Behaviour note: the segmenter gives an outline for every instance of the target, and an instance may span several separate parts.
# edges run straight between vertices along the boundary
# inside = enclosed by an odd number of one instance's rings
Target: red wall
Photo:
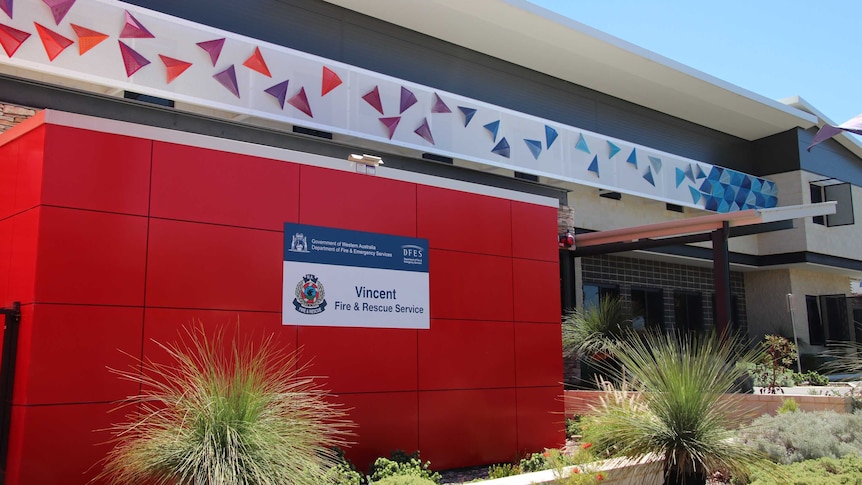
[[[98,467],[92,466],[105,454],[107,434],[96,430],[122,418],[112,402],[137,392],[136,387],[117,379],[106,368],[126,368],[134,357],[158,356],[152,340],[175,341],[180,326],[198,318],[211,328],[240,319],[242,332],[272,334],[288,348],[302,347],[302,358],[312,360],[311,374],[329,376],[325,383],[350,410],[358,425],[356,443],[347,453],[360,467],[396,448],[420,452],[438,469],[512,460],[529,451],[563,444],[562,366],[559,321],[559,282],[555,208],[309,166],[55,125],[42,125],[0,146],[0,306],[17,300],[23,303],[7,484],[87,483]],[[281,325],[283,222],[295,222],[426,238],[430,246],[431,330],[298,327]]]

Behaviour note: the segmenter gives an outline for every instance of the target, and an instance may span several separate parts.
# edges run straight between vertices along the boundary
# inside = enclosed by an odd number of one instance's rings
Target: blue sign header
[[[299,224],[284,223],[284,261],[313,263],[419,272],[428,272],[428,241],[423,239]]]

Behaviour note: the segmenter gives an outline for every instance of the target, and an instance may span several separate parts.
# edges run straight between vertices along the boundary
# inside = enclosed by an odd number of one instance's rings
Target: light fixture
[[[360,155],[358,154],[349,154],[348,160],[355,166],[355,170],[357,173],[361,173],[373,175],[376,173],[376,167],[384,163],[381,157],[365,154]]]

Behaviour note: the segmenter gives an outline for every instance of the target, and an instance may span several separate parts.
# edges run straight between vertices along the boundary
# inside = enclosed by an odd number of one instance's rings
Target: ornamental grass
[[[341,409],[327,400],[327,394],[297,366],[296,354],[279,349],[270,337],[258,343],[226,341],[223,330],[210,337],[199,327],[189,331],[175,344],[156,343],[168,356],[165,362],[142,361],[139,369],[126,371],[112,370],[122,378],[141,385],[141,394],[128,399],[126,421],[111,426],[115,446],[104,460],[104,467],[97,479],[113,484],[232,485],[313,485],[337,482],[329,470],[339,462],[333,447],[343,446],[352,426]]]

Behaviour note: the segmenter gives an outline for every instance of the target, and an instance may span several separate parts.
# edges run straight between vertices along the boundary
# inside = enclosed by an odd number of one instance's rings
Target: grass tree
[[[140,370],[115,371],[120,377],[141,384],[142,394],[129,400],[130,410],[124,422],[113,426],[115,446],[106,458],[100,478],[114,484],[147,483],[181,485],[229,485],[324,484],[336,481],[328,470],[339,461],[333,447],[343,445],[351,424],[338,407],[327,400],[327,394],[297,369],[296,354],[280,350],[270,338],[258,343],[227,341],[222,331],[208,337],[200,327],[187,333],[177,344],[158,344],[168,357],[165,362],[143,361]]]
[[[604,448],[613,448],[619,455],[637,457],[655,454],[664,458],[664,483],[670,485],[704,484],[712,471],[720,470],[736,477],[745,477],[753,465],[766,466],[760,453],[734,440],[732,428],[737,424],[731,416],[733,401],[724,398],[723,394],[731,392],[744,371],[733,364],[739,361],[750,361],[754,355],[729,342],[713,336],[672,335],[649,333],[635,338],[615,341],[610,347],[626,372],[629,388],[638,392],[637,397],[618,392],[605,399],[584,425],[584,439]]]
[[[616,297],[604,297],[596,304],[585,309],[579,308],[567,313],[564,317],[562,327],[564,352],[568,355],[577,354],[591,356],[602,355],[611,353],[613,344],[622,338],[631,328],[631,320],[621,300]]]

